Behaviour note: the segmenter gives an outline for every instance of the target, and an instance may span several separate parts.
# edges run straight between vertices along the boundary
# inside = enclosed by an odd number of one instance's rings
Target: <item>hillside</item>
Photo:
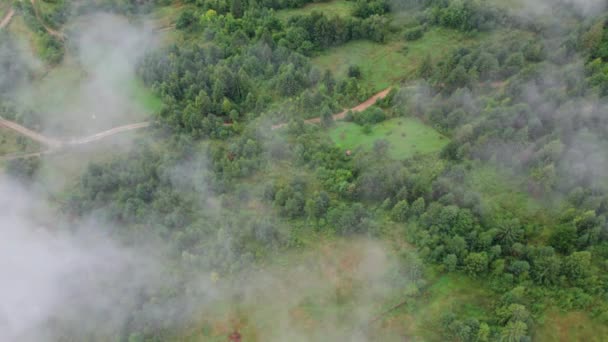
[[[384,0],[291,0],[114,1],[0,1],[0,218],[5,235],[0,244],[0,270],[7,289],[0,296],[0,340],[13,341],[536,341],[603,341],[608,334],[608,176],[606,97],[608,93],[608,7],[602,1]]]

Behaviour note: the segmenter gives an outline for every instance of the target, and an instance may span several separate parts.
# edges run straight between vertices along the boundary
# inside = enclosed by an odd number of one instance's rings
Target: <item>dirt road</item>
[[[0,29],[1,29],[8,25],[10,22],[15,13],[14,9],[12,8],[10,8],[5,16],[0,23]]]
[[[124,132],[149,127],[152,122],[140,122],[117,127],[85,137],[68,139],[62,140],[45,136],[16,123],[2,118],[0,118],[0,125],[13,130],[23,135],[48,147],[48,151],[36,153],[31,153],[23,155],[12,155],[1,157],[0,158],[21,158],[29,156],[37,156],[54,151],[64,146],[82,145],[97,141]],[[359,112],[371,107],[378,99],[386,98],[391,89],[390,88],[376,94],[361,104],[348,110],[345,110],[337,114],[333,115],[334,120],[344,119],[349,110]],[[306,123],[320,123],[321,119],[319,117],[305,120]],[[272,131],[286,126],[287,122],[271,126]],[[232,124],[224,124],[229,127]]]
[[[27,128],[14,122],[1,118],[0,119],[0,126],[2,126],[13,130],[31,139],[49,147],[49,148],[54,149],[64,146],[73,145],[81,145],[100,140],[113,135],[150,126],[151,122],[141,122],[117,127],[86,137],[64,140],[48,137]]]
[[[359,112],[363,111],[373,105],[378,99],[382,99],[386,97],[392,88],[388,88],[376,94],[364,102],[350,109],[347,109],[337,114],[333,115],[333,119],[336,120],[344,119],[349,110],[355,112]],[[322,122],[320,117],[310,119],[306,120],[303,122],[312,124]],[[274,130],[287,126],[287,123],[282,123],[271,126],[271,129]]]
[[[62,142],[59,140],[47,137],[41,134],[31,130],[23,126],[11,121],[0,118],[0,126],[2,126],[13,130],[25,136],[26,136],[35,141],[48,146],[52,148],[56,148],[61,146]]]

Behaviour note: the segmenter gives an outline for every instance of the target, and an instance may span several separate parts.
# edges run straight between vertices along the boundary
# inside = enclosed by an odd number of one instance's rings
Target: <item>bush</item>
[[[347,72],[348,77],[353,78],[357,78],[358,80],[361,76],[361,71],[359,66],[357,65],[350,65],[348,69],[348,74]]]
[[[426,29],[422,26],[419,26],[406,30],[404,34],[404,38],[408,41],[415,41],[423,37],[425,30]]]
[[[387,118],[383,110],[376,106],[372,106],[364,111],[353,114],[353,121],[360,125],[375,124],[383,121]]]

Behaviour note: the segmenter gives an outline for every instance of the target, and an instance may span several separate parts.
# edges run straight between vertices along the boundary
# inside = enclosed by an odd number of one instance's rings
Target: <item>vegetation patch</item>
[[[361,148],[369,150],[373,148],[376,141],[381,140],[388,142],[388,152],[391,157],[395,159],[405,159],[418,154],[425,154],[437,152],[450,141],[433,129],[415,118],[396,118],[371,126],[371,131],[366,133],[365,128],[354,123],[344,122],[340,122],[329,132],[332,139],[339,147],[349,150],[354,150]]]
[[[5,155],[17,153],[22,152],[31,152],[39,150],[39,145],[35,142],[9,129],[0,126],[0,155]]]
[[[457,31],[439,28],[434,28],[425,33],[424,37],[416,41],[408,42],[400,40],[392,41],[384,44],[367,41],[354,41],[332,49],[313,59],[313,64],[324,70],[329,69],[338,77],[346,77],[350,65],[358,65],[361,71],[361,84],[375,91],[380,91],[403,80],[414,77],[419,67],[426,58],[436,59],[456,47],[473,42],[474,40]]]
[[[53,134],[64,134],[83,135],[116,126],[145,120],[153,113],[159,110],[161,106],[161,100],[156,96],[138,80],[134,78],[129,79],[125,82],[113,85],[112,92],[107,94],[108,102],[98,99],[94,91],[95,80],[90,78],[83,70],[76,66],[68,63],[58,67],[51,69],[46,76],[27,91],[22,93],[22,103],[27,103],[27,108],[38,115],[42,126],[49,129]],[[80,94],[80,101],[74,101],[74,94]],[[112,109],[114,103],[118,111]],[[96,105],[100,101],[105,103]]]
[[[301,8],[286,9],[277,11],[277,16],[282,20],[286,20],[295,15],[307,15],[315,11],[324,13],[326,16],[331,17],[336,15],[342,17],[350,16],[354,10],[355,2],[340,0],[335,0],[333,1],[308,4]]]
[[[534,336],[534,340],[543,342],[556,341],[562,342],[571,341],[582,341],[597,342],[604,341],[608,333],[608,326],[604,323],[593,320],[587,313],[578,311],[565,313],[560,311],[550,311],[545,315],[543,324],[540,324]]]

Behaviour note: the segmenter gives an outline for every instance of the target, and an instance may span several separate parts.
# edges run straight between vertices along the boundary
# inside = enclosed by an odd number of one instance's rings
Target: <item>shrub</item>
[[[423,37],[425,30],[426,29],[422,26],[419,26],[406,30],[404,34],[404,38],[408,41],[415,41]]]

